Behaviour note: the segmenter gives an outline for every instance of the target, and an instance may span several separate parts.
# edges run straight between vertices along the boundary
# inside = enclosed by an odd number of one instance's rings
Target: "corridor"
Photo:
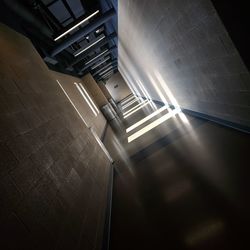
[[[248,161],[249,139],[244,133],[226,128],[211,122],[180,113],[173,115],[166,121],[128,144],[128,139],[131,135],[148,126],[173,110],[168,108],[142,124],[127,134],[126,129],[161,108],[149,104],[143,107],[143,102],[138,98],[134,98],[139,100],[123,110],[124,113],[135,108],[140,102],[142,108],[124,119],[122,113],[119,118],[113,120],[107,134],[104,142],[111,153],[115,155],[113,197],[110,250],[127,249],[240,249],[248,244],[249,224],[249,166],[245,163]]]
[[[1,0],[0,5],[0,250],[245,250],[249,249],[250,221],[250,62],[249,9],[247,1],[205,0]]]

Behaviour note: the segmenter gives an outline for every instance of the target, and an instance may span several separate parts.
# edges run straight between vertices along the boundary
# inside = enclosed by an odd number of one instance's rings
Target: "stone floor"
[[[166,110],[142,124],[127,134],[125,129],[154,112],[158,107],[149,104],[124,119],[121,114],[119,118],[113,120],[107,130],[104,142],[115,160],[115,171],[113,193],[110,250],[165,249],[244,249],[248,245],[249,225],[250,220],[249,183],[249,135],[203,120],[181,114],[177,114],[128,144],[128,137],[165,115],[172,110]],[[125,111],[138,104],[135,103],[129,107]]]

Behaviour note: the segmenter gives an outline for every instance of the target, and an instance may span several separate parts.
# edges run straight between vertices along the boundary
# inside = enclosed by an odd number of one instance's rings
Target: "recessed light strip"
[[[90,127],[80,113],[72,101],[67,93],[64,89],[59,81],[60,80],[56,80],[58,84],[68,99],[73,107],[74,107],[75,110],[80,117],[83,122],[86,126],[87,128],[91,128]]]
[[[99,74],[100,76],[105,75],[106,72],[113,68],[113,66],[111,66],[109,67],[100,73]]]
[[[143,105],[132,111],[131,112],[124,116],[124,118],[126,118],[133,114],[145,106],[151,103],[151,101],[149,101],[143,104]]]
[[[111,58],[109,57],[106,58],[102,61],[97,64],[96,64],[92,67],[91,68],[92,70],[103,64],[105,62]]]
[[[101,56],[109,50],[107,49],[101,53],[90,60],[86,63],[84,64],[87,65],[96,59]]]
[[[54,39],[54,41],[60,40],[59,39],[67,34],[82,24],[94,16],[99,13],[99,10],[96,11],[81,21],[66,31]]]
[[[104,78],[111,76],[111,74],[114,72],[112,71],[109,72],[103,76],[101,77]]]
[[[133,100],[132,101],[128,103],[123,106],[122,105],[122,110],[126,109],[128,107],[134,103],[139,101],[136,99],[135,99]]]
[[[134,95],[130,97],[125,99],[126,100],[121,101],[121,103],[119,104],[123,105],[129,101],[137,97],[135,96]]]
[[[128,128],[126,130],[127,133],[131,131],[137,127],[141,125],[155,116],[159,114],[165,110],[169,108],[166,104],[165,106],[164,106],[157,110],[152,113],[141,120],[137,122]]]
[[[174,115],[182,111],[180,109],[176,109],[171,112],[166,114],[158,119],[149,124],[140,130],[136,132],[130,136],[128,138],[128,143],[129,143],[146,133],[154,128],[158,126],[162,123],[169,119]]]
[[[91,103],[97,112],[98,114],[99,112],[99,110],[96,106],[92,99],[89,95],[88,93],[81,83],[79,83],[80,87],[81,87],[85,94],[85,96],[86,94],[88,98]]]
[[[129,110],[123,113],[123,115],[125,115],[132,111],[138,107],[142,105],[149,100],[144,100],[144,101],[138,104]]]
[[[104,77],[109,74],[113,72],[113,69],[111,69],[103,75],[100,77]]]
[[[96,117],[97,115],[97,114],[94,109],[91,105],[88,99],[84,94],[82,90],[77,83],[74,83],[81,94],[86,102],[87,102],[88,105],[94,114]]]
[[[100,41],[104,39],[106,37],[104,36],[103,36],[97,40],[93,43],[88,46],[80,51],[74,55],[76,57],[82,53],[90,48],[96,44]]]

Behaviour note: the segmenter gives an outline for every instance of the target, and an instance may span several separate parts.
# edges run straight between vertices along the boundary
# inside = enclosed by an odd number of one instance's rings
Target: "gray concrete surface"
[[[151,1],[143,0],[137,1],[133,0],[119,1],[119,35],[119,45],[118,49],[119,55],[119,69],[124,77],[138,88],[138,80],[147,88],[153,99],[162,101],[153,85],[157,85],[170,103],[171,99],[164,91],[160,85],[160,80],[167,86],[181,107],[245,125],[250,125],[250,78],[248,70],[243,63],[228,34],[218,16],[210,0],[155,0]]]
[[[55,75],[47,67],[34,48],[29,40],[3,25],[0,25],[0,147],[0,249],[7,249],[45,250],[54,249],[101,249],[104,224],[110,163],[91,133],[86,127],[73,107],[57,83]],[[95,122],[90,112],[83,112],[87,107],[83,100],[81,110],[86,119],[91,118],[91,124]],[[70,85],[77,79],[67,76],[65,80],[60,73],[60,78]]]

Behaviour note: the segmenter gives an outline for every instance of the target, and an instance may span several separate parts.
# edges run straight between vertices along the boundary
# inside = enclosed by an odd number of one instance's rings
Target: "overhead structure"
[[[98,75],[93,75],[96,71],[101,69],[112,62],[117,62],[117,6],[112,5],[118,1],[94,0],[89,1],[85,0],[73,0],[69,1],[65,0],[31,0],[27,1],[11,0],[3,0],[0,7],[1,18],[3,22],[29,37],[46,63],[51,69],[76,76],[82,76],[90,72],[97,81],[99,79]]]
[[[58,54],[65,49],[71,45],[76,42],[83,37],[94,31],[100,26],[108,21],[113,17],[116,13],[114,9],[111,9],[105,13],[97,19],[91,22],[87,25],[76,32],[67,38],[62,42],[55,46],[51,52],[51,56],[54,56]]]

